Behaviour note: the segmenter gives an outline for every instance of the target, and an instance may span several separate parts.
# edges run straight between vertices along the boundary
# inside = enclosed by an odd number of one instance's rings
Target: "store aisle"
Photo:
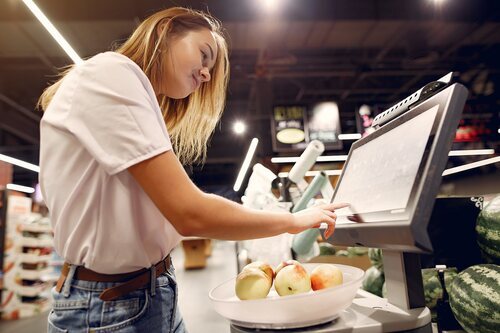
[[[208,258],[206,267],[202,269],[192,270],[186,270],[183,268],[184,260],[184,254],[181,246],[178,246],[172,253],[173,262],[176,268],[176,273],[179,285],[179,304],[189,333],[229,333],[229,323],[212,309],[208,295],[209,290],[226,280],[236,275],[236,263],[235,246],[234,242],[218,241],[212,241],[213,246],[212,255]],[[37,316],[13,321],[0,321],[0,332],[11,333],[39,333],[46,332],[46,320],[48,313],[43,313]]]
[[[213,309],[208,294],[211,289],[221,283],[237,274],[235,247],[235,243],[227,241],[212,241],[212,255],[208,258],[206,268],[195,270],[187,270],[183,269],[184,255],[181,245],[172,252],[173,263],[176,268],[176,273],[179,284],[179,304],[189,333],[229,333],[229,322],[220,316]]]

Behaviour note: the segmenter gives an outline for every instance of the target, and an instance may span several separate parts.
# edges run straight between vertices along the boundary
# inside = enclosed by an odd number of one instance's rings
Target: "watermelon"
[[[362,284],[362,289],[367,291],[378,296],[382,297],[382,288],[385,281],[385,277],[383,271],[372,265],[368,270],[366,270],[364,278]]]
[[[435,308],[437,304],[437,301],[443,297],[443,289],[438,276],[438,271],[435,269],[422,269],[422,277],[424,290],[425,304],[431,310]],[[453,279],[457,276],[457,272],[456,268],[446,268],[444,275],[446,290],[448,291],[450,290]]]
[[[369,258],[373,266],[374,266],[380,269],[383,269],[383,263],[382,250],[378,248],[369,248],[368,253]]]
[[[496,333],[500,332],[500,266],[492,264],[483,264],[470,267],[459,273],[452,283],[449,292],[450,305],[453,313],[457,320],[468,333]]]
[[[438,277],[436,269],[423,269],[422,272],[423,285],[424,289],[425,305],[431,310],[435,308],[437,304],[438,299],[442,298],[442,294],[443,292],[441,284]]]
[[[497,196],[490,201],[479,214],[476,225],[477,240],[479,247],[486,262],[500,265],[500,196]]]

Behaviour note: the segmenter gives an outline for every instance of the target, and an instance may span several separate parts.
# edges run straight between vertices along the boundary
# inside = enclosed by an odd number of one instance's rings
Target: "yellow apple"
[[[256,268],[261,270],[271,279],[271,283],[274,278],[275,274],[273,269],[268,263],[260,261],[255,261],[245,266],[242,270],[243,271],[246,269],[252,268]]]
[[[341,270],[336,266],[332,264],[321,264],[313,269],[310,276],[312,289],[316,291],[317,290],[333,287],[339,285],[343,283],[343,275]]]
[[[268,275],[261,270],[257,268],[247,268],[237,275],[235,286],[235,292],[237,297],[242,300],[247,300],[265,298],[268,294],[272,285],[272,279],[270,279]]]
[[[276,274],[274,285],[277,292],[280,296],[284,296],[291,295],[308,292],[311,290],[311,283],[309,275],[302,265],[299,263],[297,264],[289,264],[279,269],[279,270]]]

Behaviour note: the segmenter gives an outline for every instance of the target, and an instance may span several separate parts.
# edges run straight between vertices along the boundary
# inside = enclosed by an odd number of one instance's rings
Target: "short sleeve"
[[[71,107],[66,119],[66,125],[69,130],[82,144],[86,149],[109,174],[116,174],[135,164],[164,152],[172,148],[168,133],[152,88],[146,77],[139,67],[121,55],[92,59],[79,68],[79,79],[72,101]]]

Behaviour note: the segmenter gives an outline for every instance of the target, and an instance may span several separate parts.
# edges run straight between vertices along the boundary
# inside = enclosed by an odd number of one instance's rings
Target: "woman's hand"
[[[294,213],[293,216],[294,218],[293,229],[289,232],[294,234],[299,233],[307,229],[312,228],[319,228],[322,222],[328,225],[327,229],[324,234],[325,238],[329,238],[333,234],[335,226],[337,215],[333,212],[337,209],[343,208],[350,205],[346,203],[332,203],[330,204],[325,204],[316,206]]]

